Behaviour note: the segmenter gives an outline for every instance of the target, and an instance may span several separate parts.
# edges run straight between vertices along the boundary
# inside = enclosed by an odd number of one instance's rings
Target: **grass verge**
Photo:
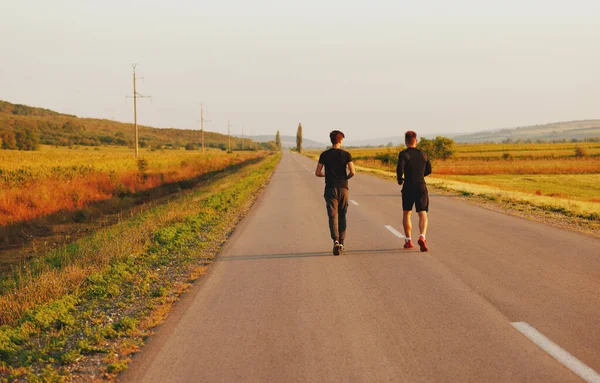
[[[248,209],[270,177],[280,158],[278,154],[228,174],[219,174],[210,185],[183,193],[180,198],[137,215],[110,228],[105,229],[51,253],[0,281],[0,381],[77,381],[112,380],[126,368],[131,355],[138,351],[153,328],[164,320],[172,305],[191,282],[203,274],[235,225]]]
[[[553,196],[549,196],[512,190],[505,190],[499,187],[488,185],[482,185],[428,176],[427,181],[428,185],[439,191],[451,193],[455,197],[469,199],[491,209],[504,211],[516,215],[566,228],[584,232],[600,237],[600,203]],[[358,171],[389,180],[396,180],[396,172],[357,166]]]

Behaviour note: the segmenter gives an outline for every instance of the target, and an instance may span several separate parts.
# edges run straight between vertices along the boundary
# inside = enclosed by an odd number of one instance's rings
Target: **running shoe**
[[[333,251],[333,255],[336,256],[338,256],[340,253],[340,245],[338,241],[334,241]]]
[[[340,244],[340,249],[339,247],[340,253],[345,251],[344,245],[341,243]]]
[[[407,240],[409,241],[405,241],[404,247],[405,249],[409,249],[414,248],[414,246],[411,240]]]
[[[420,247],[420,251],[422,252],[426,252],[428,251],[428,247],[427,247],[425,238],[421,237],[420,237],[418,241],[418,243]]]

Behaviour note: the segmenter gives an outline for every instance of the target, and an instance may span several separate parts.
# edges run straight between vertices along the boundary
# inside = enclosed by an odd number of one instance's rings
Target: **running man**
[[[429,201],[428,192],[424,177],[432,173],[431,164],[425,153],[416,148],[417,140],[417,134],[413,131],[407,131],[405,134],[405,141],[407,149],[400,152],[397,167],[397,176],[398,184],[402,186],[403,224],[406,238],[404,248],[409,249],[414,247],[411,238],[412,225],[410,218],[414,204],[419,217],[419,226],[420,236],[418,240],[420,251],[425,252],[429,250],[426,244],[426,235],[428,223],[427,213],[429,206]]]
[[[315,173],[316,177],[325,177],[325,189],[324,193],[329,221],[330,234],[333,241],[333,254],[337,257],[344,248],[344,243],[346,232],[346,215],[348,207],[348,180],[356,174],[351,154],[341,148],[343,139],[346,137],[341,131],[335,130],[330,133],[330,139],[332,144],[332,148],[321,153]],[[348,167],[349,173],[345,172]],[[325,171],[323,174],[323,167],[325,167]]]

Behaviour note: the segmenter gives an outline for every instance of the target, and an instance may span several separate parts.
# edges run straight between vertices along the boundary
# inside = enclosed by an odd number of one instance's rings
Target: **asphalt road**
[[[210,271],[187,293],[121,378],[124,382],[358,382],[393,381],[443,382],[539,382],[600,381],[600,239],[476,207],[448,196],[431,195],[428,253],[402,249],[403,241],[385,226],[389,225],[402,233],[400,187],[393,182],[359,174],[350,181],[349,226],[345,253],[338,257],[332,256],[323,192],[323,179],[314,176],[315,161],[286,152],[266,190],[226,243]],[[415,220],[413,238],[419,237]]]

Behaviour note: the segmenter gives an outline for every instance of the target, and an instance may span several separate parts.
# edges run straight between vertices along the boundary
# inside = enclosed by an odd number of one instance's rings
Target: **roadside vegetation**
[[[526,210],[538,215],[555,214],[576,220],[578,225],[590,226],[596,229],[600,227],[600,142],[562,142],[560,143],[520,144],[457,144],[453,146],[452,154],[445,158],[438,156],[433,161],[433,174],[427,178],[428,184],[464,197],[478,198],[483,201],[515,210]],[[394,179],[398,153],[403,147],[396,148],[349,148],[359,169],[385,178]],[[314,151],[305,153],[313,158],[318,158],[318,152]]]
[[[91,203],[115,198],[126,199],[137,193],[153,189],[163,185],[181,182],[205,174],[223,169],[228,166],[264,156],[265,152],[236,152],[231,155],[219,150],[210,151],[205,154],[181,150],[162,152],[143,151],[139,159],[134,158],[130,151],[114,150],[57,149],[46,146],[41,152],[13,151],[0,150],[0,227],[41,217],[58,212],[68,212],[88,208]]]
[[[0,381],[90,381],[96,379],[112,380],[126,368],[131,355],[140,349],[145,339],[167,314],[172,304],[194,279],[203,274],[232,229],[269,179],[281,154],[272,154],[261,160],[214,174],[206,184],[180,193],[177,198],[134,215],[110,227],[99,230],[91,235],[36,258],[0,278]]]

